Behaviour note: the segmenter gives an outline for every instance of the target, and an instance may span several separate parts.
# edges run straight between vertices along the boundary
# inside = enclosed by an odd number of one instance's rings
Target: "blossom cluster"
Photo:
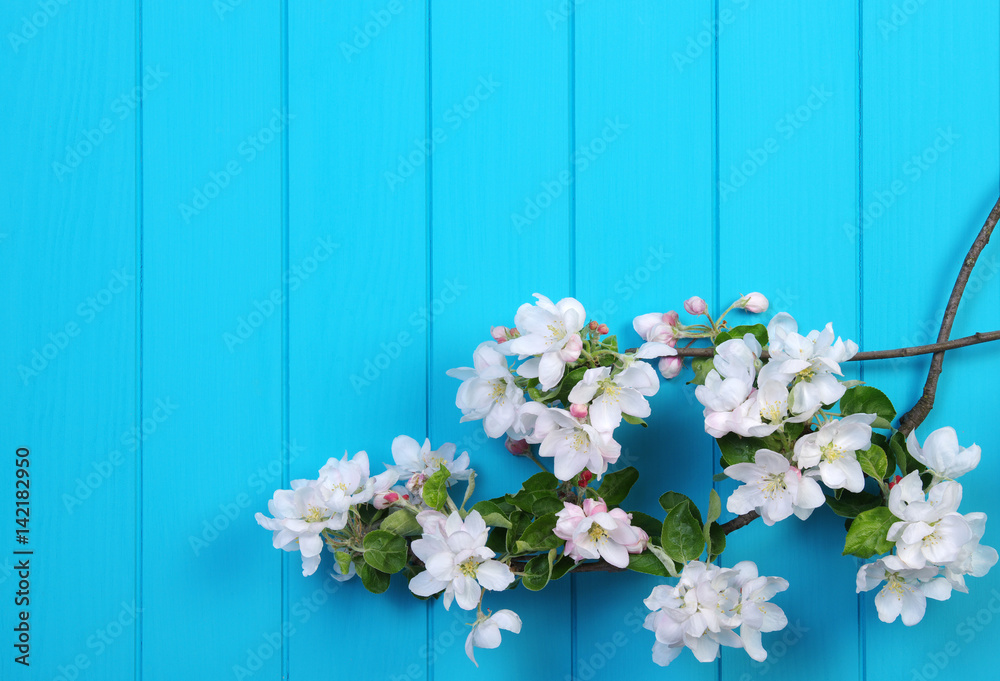
[[[455,403],[463,412],[462,421],[482,420],[485,433],[492,438],[507,436],[509,450],[528,453],[530,445],[539,445],[538,456],[552,459],[555,476],[567,482],[585,470],[600,478],[620,457],[621,447],[613,435],[623,419],[637,421],[651,415],[647,398],[657,393],[660,382],[651,366],[638,360],[674,355],[673,343],[648,341],[635,352],[619,352],[615,337],[606,337],[608,326],[592,321],[588,323],[583,305],[571,297],[554,302],[542,295],[535,293],[536,303],[521,305],[515,316],[515,328],[493,327],[493,340],[482,342],[473,354],[473,366],[448,370],[448,375],[462,380]],[[511,366],[510,357],[520,364]]]
[[[743,561],[728,569],[709,563],[690,561],[684,567],[675,586],[657,585],[644,603],[651,612],[645,619],[644,627],[654,632],[653,662],[664,667],[675,659],[686,646],[700,662],[712,662],[719,654],[720,646],[744,648],[753,660],[762,661],[768,656],[761,643],[761,632],[776,632],[788,625],[783,609],[769,601],[775,594],[788,589],[788,582],[782,578],[759,576],[757,566],[750,561]]]
[[[392,445],[393,465],[388,465],[385,472],[371,477],[368,454],[362,450],[349,459],[347,453],[340,459],[332,458],[320,469],[318,478],[313,480],[301,479],[290,481],[291,490],[277,490],[267,505],[272,518],[258,512],[254,518],[264,528],[273,531],[273,546],[286,551],[301,551],[303,575],[312,575],[320,564],[324,541],[331,552],[354,548],[363,537],[360,509],[366,504],[379,511],[395,505],[416,509],[426,508],[421,493],[423,485],[429,477],[442,468],[449,472],[449,484],[459,480],[467,480],[472,473],[467,452],[455,457],[456,446],[449,443],[433,452],[427,439],[422,446],[409,436],[397,436]],[[354,563],[347,567],[339,562],[333,568],[340,577],[347,580],[355,574]],[[404,479],[406,485],[396,485]]]
[[[716,347],[713,367],[694,393],[704,409],[706,432],[717,438],[732,432],[744,437],[762,437],[772,434],[786,423],[801,423],[810,421],[823,405],[832,405],[842,397],[847,388],[835,377],[842,374],[840,363],[850,359],[858,350],[856,343],[835,338],[831,323],[821,331],[813,331],[804,336],[798,333],[797,322],[789,315],[783,312],[774,316],[766,328],[770,360],[761,362],[762,343],[751,333],[724,341]]]
[[[857,592],[881,588],[874,600],[881,620],[912,625],[923,618],[927,598],[945,600],[955,591],[967,592],[966,576],[983,577],[998,561],[997,551],[983,544],[987,515],[959,512],[963,489],[956,480],[979,465],[979,446],[961,447],[953,428],[936,429],[921,446],[915,434],[892,429],[896,412],[885,394],[858,381],[843,380],[842,363],[856,356],[858,345],[836,336],[831,325],[802,334],[790,314],[779,312],[767,323],[730,327],[725,318],[733,309],[762,314],[770,305],[760,292],[741,296],[714,319],[702,297],[688,298],[682,310],[706,321],[682,322],[678,311],[646,313],[632,320],[642,344],[622,352],[606,324],[588,320],[582,303],[570,297],[555,302],[540,294],[517,310],[514,327],[495,326],[473,354],[473,366],[449,370],[448,375],[461,380],[456,399],[463,421],[481,421],[487,437],[504,438],[509,453],[531,458],[541,469],[515,493],[481,501],[466,509],[476,487],[468,453],[401,435],[391,442],[392,464],[372,476],[367,452],[329,459],[313,480],[294,480],[268,502],[271,517],[256,513],[256,522],[272,532],[275,548],[300,552],[304,576],[317,571],[325,547],[333,556],[332,575],[341,581],[357,577],[374,594],[386,591],[391,574],[403,573],[412,594],[475,613],[464,648],[475,663],[475,648],[497,648],[503,632],[520,633],[522,621],[511,609],[484,610],[484,596],[520,584],[532,592],[576,569],[583,561],[678,580],[656,586],[644,603],[650,612],[643,626],[654,633],[653,662],[665,667],[687,647],[702,663],[717,659],[721,646],[742,648],[757,662],[767,658],[760,635],[786,627],[785,613],[770,600],[790,586],[783,578],[762,576],[750,560],[725,568],[714,563],[725,549],[727,534],[758,517],[768,526],[794,515],[804,520],[824,504],[848,521],[844,553],[873,560],[857,572]],[[658,499],[666,517],[662,520],[620,507],[639,475],[633,467],[611,470],[622,452],[615,433],[623,422],[643,425],[660,380],[678,377],[685,365],[677,344],[708,340],[713,347],[692,362],[696,397],[704,409],[704,430],[718,440],[725,475],[739,484],[724,503],[727,510],[742,517],[721,524],[722,498],[713,488],[705,517],[690,498],[671,490]],[[467,482],[460,506],[448,492],[458,482]]]
[[[874,601],[881,621],[891,622],[900,617],[906,626],[914,625],[924,617],[927,598],[946,601],[954,590],[968,592],[964,576],[983,577],[997,563],[998,553],[994,548],[979,544],[984,535],[987,515],[978,511],[961,515],[958,510],[962,497],[962,485],[953,479],[974,469],[979,463],[981,452],[978,446],[960,447],[955,429],[947,427],[932,432],[921,446],[912,432],[906,442],[909,454],[926,468],[931,480],[927,489],[919,471],[915,470],[896,481],[889,493],[888,508],[897,520],[889,528],[885,539],[894,544],[894,553],[862,566],[857,577],[857,592],[870,591],[885,582]]]

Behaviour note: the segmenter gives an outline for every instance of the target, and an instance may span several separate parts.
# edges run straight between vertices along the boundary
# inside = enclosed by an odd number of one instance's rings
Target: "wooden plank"
[[[135,15],[132,1],[73,5],[21,1],[3,3],[0,24],[5,27],[0,72],[5,101],[0,117],[5,133],[5,161],[0,169],[0,284],[5,293],[0,350],[6,362],[0,408],[3,415],[0,443],[6,474],[3,495],[5,518],[0,565],[4,654],[0,660],[0,677],[11,680],[93,675],[102,678],[130,678],[134,673],[136,648],[135,503],[137,449],[132,438],[139,419],[137,400],[135,110],[127,104],[137,85]],[[16,504],[28,502],[27,526],[15,525]],[[27,632],[16,632],[22,612],[28,613]],[[28,462],[27,468],[16,468],[19,447]],[[24,529],[28,544],[15,543],[16,531]],[[31,650],[14,648],[23,633]],[[28,478],[14,479],[16,470],[28,470]]]
[[[329,457],[367,450],[375,474],[391,459],[390,444],[397,433],[422,438],[426,429],[426,368],[429,322],[422,312],[427,303],[428,269],[424,168],[416,168],[398,183],[388,177],[424,135],[426,116],[426,4],[380,0],[357,3],[330,3],[317,1],[289,5],[289,101],[298,123],[289,130],[290,261],[303,272],[302,281],[289,286],[290,434],[308,452],[292,462],[292,478],[313,477]],[[290,609],[286,616],[298,631],[289,641],[290,678],[325,678],[331,674],[331,657],[316,651],[336,649],[338,669],[363,669],[368,678],[411,680],[426,678],[426,604],[414,599],[399,575],[387,594],[368,594],[358,579],[342,584],[329,578],[333,558],[328,553],[318,573],[305,579],[292,559],[286,571]],[[329,259],[313,267],[307,263],[324,241],[335,244]]]
[[[145,446],[142,499],[143,640],[141,673],[145,680],[187,678],[280,678],[282,657],[280,557],[253,519],[279,484],[282,461],[282,316],[271,295],[282,290],[281,130],[294,122],[282,108],[280,2],[270,1],[237,5],[232,12],[218,11],[209,3],[184,3],[184,7],[148,2],[143,5],[143,63],[170,73],[159,94],[144,105],[143,134],[144,234],[143,404],[169,398],[177,405],[175,414]]]
[[[864,248],[864,346],[878,348],[934,342],[952,285],[965,255],[997,197],[999,173],[1000,57],[996,41],[1000,20],[997,3],[973,2],[945,6],[932,3],[895,3],[878,1],[864,3],[863,41],[863,218],[853,223]],[[948,602],[929,601],[923,622],[914,627],[879,622],[872,592],[863,596],[868,679],[980,678],[995,675],[995,624],[1000,575],[995,567],[985,579],[968,578],[969,594],[954,593]],[[982,417],[995,411],[999,403],[990,380],[1000,369],[997,347],[982,346],[947,353],[934,411],[916,433],[921,441],[937,427],[954,426],[963,445],[978,443],[984,452],[979,468],[961,479],[964,489],[961,512],[984,511],[990,517],[985,544],[995,546],[1000,505],[993,486],[1000,470],[996,455],[1000,440]],[[986,249],[969,283],[952,335],[957,337],[985,329],[1000,328],[1000,288],[996,282],[1000,255],[993,243]],[[925,358],[874,363],[865,369],[865,379],[887,391],[901,413],[919,398],[929,360]]]
[[[719,38],[719,256],[721,302],[726,305],[741,293],[763,291],[772,301],[767,317],[779,311],[791,312],[804,332],[831,323],[842,338],[859,338],[858,246],[841,231],[843,221],[853,215],[858,203],[858,3],[844,0],[820,4],[748,3],[735,20]],[[856,678],[860,675],[857,599],[854,595],[856,565],[852,559],[839,557],[844,523],[824,507],[804,523],[792,517],[770,528],[758,523],[731,535],[723,563],[729,565],[744,558],[756,561],[762,574],[783,576],[791,583],[788,590],[774,599],[786,612],[790,624],[784,631],[762,638],[769,655],[764,663],[756,663],[740,650],[725,650],[722,660],[722,679],[736,679],[767,674],[790,678],[833,679]],[[724,500],[733,484],[722,487]]]
[[[530,461],[512,458],[501,441],[485,439],[480,422],[460,425],[454,397],[459,383],[443,373],[451,367],[469,366],[473,350],[489,336],[490,325],[513,325],[514,312],[537,291],[556,300],[572,293],[568,191],[564,187],[539,203],[537,197],[569,167],[569,30],[559,2],[515,4],[445,0],[433,3],[430,24],[432,106],[429,130],[442,138],[432,156],[432,303],[436,303],[430,360],[430,436],[434,444],[451,440],[469,452],[478,474],[476,496],[481,499],[513,491],[535,470]],[[476,655],[481,670],[562,679],[570,672],[569,583],[557,582],[539,593],[517,592],[490,595],[485,604],[489,609],[509,608],[520,614],[524,624],[520,635],[505,635],[502,647]],[[471,621],[471,613],[445,611],[435,602],[430,642],[442,645],[457,630],[456,642],[434,662],[435,679],[469,674],[471,662],[463,655],[464,627],[453,623]]]
[[[613,2],[585,3],[576,9],[576,146],[584,163],[578,166],[576,189],[576,290],[594,318],[607,323],[623,348],[640,344],[631,320],[642,313],[681,310],[683,301],[693,295],[715,299],[713,202],[714,86],[710,27],[713,16],[713,2],[668,4],[653,2],[630,3],[626,9]],[[669,488],[686,494],[705,507],[713,474],[713,443],[700,429],[701,413],[685,374],[673,381],[662,381],[659,394],[650,400],[653,411],[646,429],[624,424],[616,433],[624,452],[620,465],[635,465],[642,473],[625,507],[663,517],[657,498]],[[577,575],[574,676],[600,678],[609,668],[627,678],[658,672],[650,657],[655,635],[641,626],[648,611],[642,601],[661,580],[632,573]],[[700,664],[688,653],[670,664],[670,672],[685,678],[715,679],[718,673],[716,664]]]

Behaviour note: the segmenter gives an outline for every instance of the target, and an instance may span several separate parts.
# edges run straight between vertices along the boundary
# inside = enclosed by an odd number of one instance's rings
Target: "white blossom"
[[[569,393],[570,402],[576,404],[592,403],[589,410],[591,424],[599,431],[611,432],[621,424],[622,413],[641,418],[649,417],[651,411],[649,404],[640,390],[648,387],[648,378],[638,366],[644,366],[651,374],[653,369],[643,362],[627,370],[611,375],[612,367],[601,367],[588,369]],[[653,380],[658,387],[654,373]]]
[[[744,483],[733,492],[727,501],[727,509],[732,513],[743,514],[756,509],[766,525],[771,525],[794,514],[801,519],[807,518],[812,511],[825,503],[825,497],[818,483],[810,475],[805,475],[782,455],[766,449],[756,451],[754,463],[739,463],[724,468],[724,473],[729,477]]]
[[[515,577],[506,564],[493,560],[495,553],[485,546],[489,531],[479,512],[474,510],[463,520],[457,511],[446,517],[437,511],[423,511],[417,515],[417,520],[424,531],[421,538],[412,542],[412,552],[425,564],[425,570],[414,577],[409,584],[409,589],[418,596],[429,597],[444,590],[444,606],[448,610],[454,599],[462,609],[469,610],[477,608],[483,588],[496,591],[503,590],[513,582]]]
[[[572,298],[565,298],[554,304],[547,297],[536,293],[537,304],[524,304],[516,311],[515,322],[520,336],[508,341],[509,350],[523,357],[541,355],[527,361],[517,369],[521,376],[538,377],[542,390],[549,390],[560,382],[564,374],[566,362],[559,354],[582,328],[586,320],[585,310],[579,302]]]
[[[935,567],[926,567],[919,569],[911,569],[896,556],[890,555],[861,567],[857,576],[857,592],[869,591],[875,588],[884,581],[885,585],[874,599],[880,621],[890,623],[901,616],[904,625],[911,626],[917,623],[923,618],[926,608],[926,597],[938,600],[947,600],[951,594],[951,586],[947,580],[939,577],[939,569]]]
[[[554,474],[561,480],[570,480],[584,469],[588,469],[599,478],[604,474],[609,464],[616,462],[621,452],[620,444],[612,438],[610,433],[600,432],[592,425],[574,418],[568,411],[555,408],[547,408],[536,417],[532,438],[540,442],[539,456],[553,459]]]
[[[953,480],[976,468],[980,461],[981,455],[980,447],[974,444],[967,448],[961,448],[955,429],[950,427],[943,427],[932,432],[921,447],[914,432],[910,433],[906,442],[907,448],[911,456],[924,465],[939,478]]]
[[[456,397],[456,406],[464,413],[461,422],[484,419],[484,429],[489,437],[498,438],[512,426],[519,408],[525,401],[523,390],[517,387],[514,378],[509,369],[506,356],[499,350],[496,341],[486,341],[478,346],[473,356],[474,368],[465,367],[448,370],[446,375],[463,380]]]
[[[855,493],[863,491],[865,485],[864,474],[856,454],[871,447],[871,425],[877,416],[870,414],[852,414],[840,420],[835,420],[825,424],[817,431],[803,436],[795,443],[793,459],[803,471],[817,467],[819,474],[824,483],[832,489],[842,488]]]
[[[449,472],[449,485],[459,480],[467,480],[471,473],[469,466],[469,454],[464,452],[456,458],[457,447],[451,443],[445,443],[437,451],[431,451],[430,439],[425,439],[423,445],[419,445],[415,439],[405,435],[400,435],[393,439],[391,450],[395,464],[386,467],[396,472],[402,477],[423,476],[424,480],[440,470],[443,465]]]
[[[501,629],[517,634],[520,633],[522,623],[520,617],[512,611],[507,609],[502,609],[488,616],[481,615],[473,624],[465,644],[465,651],[470,660],[478,667],[474,654],[474,648],[495,649],[501,644]]]

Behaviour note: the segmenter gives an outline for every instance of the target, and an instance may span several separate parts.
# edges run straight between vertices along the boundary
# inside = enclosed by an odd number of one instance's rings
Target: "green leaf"
[[[664,549],[651,542],[647,544],[647,551],[658,559],[671,577],[678,577],[678,566],[674,559],[668,555]]]
[[[352,560],[351,554],[343,551],[335,551],[334,556],[337,564],[344,575],[348,574]]]
[[[555,548],[546,554],[536,556],[528,561],[525,566],[521,580],[523,585],[529,590],[534,591],[538,591],[544,588],[551,578],[554,557],[556,553]]]
[[[521,489],[527,491],[554,490],[559,486],[559,481],[557,477],[551,473],[547,472],[539,472],[524,481]]]
[[[887,540],[886,536],[891,525],[899,520],[885,507],[880,507],[861,512],[853,521],[847,533],[843,555],[851,554],[866,559],[874,555],[886,553],[893,548],[894,543]]]
[[[366,563],[377,570],[389,574],[393,574],[405,568],[407,557],[407,542],[403,537],[384,530],[375,530],[365,535],[363,542],[364,552],[363,556]]]
[[[471,510],[479,512],[486,524],[491,527],[509,528],[512,526],[507,513],[495,502],[491,500],[483,500],[474,505]]]
[[[710,533],[711,527],[714,523],[721,515],[721,499],[716,491],[712,488],[710,495],[709,507],[706,520],[703,526],[703,534],[706,546],[711,547],[711,540]]]
[[[617,339],[615,335],[606,336],[602,341],[603,344],[615,352],[618,352],[618,346]]]
[[[911,456],[906,446],[905,438],[901,432],[895,431],[889,440],[890,450],[903,477],[915,470],[923,473],[927,468]]]
[[[709,562],[714,561],[718,556],[722,554],[725,549],[727,536],[719,523],[713,522],[710,527],[708,546],[708,558]]]
[[[630,554],[628,569],[637,572],[662,577],[667,577],[671,576],[662,562],[655,556],[651,552],[647,551],[639,554]]]
[[[885,479],[888,465],[886,454],[882,448],[876,445],[872,445],[868,450],[857,452],[857,458],[863,471],[871,477],[880,481]]]
[[[846,492],[842,492],[839,497],[831,496],[826,496],[827,504],[835,514],[847,518],[853,518],[865,511],[880,507],[882,504],[882,497],[865,492],[856,493]]]
[[[766,326],[760,324],[742,325],[734,327],[717,335],[715,342],[716,347],[726,341],[734,338],[741,339],[749,332],[753,335],[762,347],[768,344],[769,339]]]
[[[425,503],[435,509],[440,511],[445,505],[448,499],[447,490],[447,484],[450,476],[450,472],[443,464],[439,470],[429,477],[422,488],[422,497]]]
[[[639,478],[639,473],[636,468],[631,466],[605,475],[597,491],[609,507],[619,506],[624,500],[635,483]]]
[[[558,496],[555,489],[547,489],[543,490],[527,491],[523,490],[512,496],[507,496],[507,501],[526,513],[533,514],[535,505],[542,499],[558,500]],[[560,502],[559,509],[563,507]]]
[[[738,435],[730,433],[717,440],[725,466],[734,465],[738,463],[753,463],[756,451],[765,447],[764,442],[758,438],[744,438]]]
[[[391,514],[381,522],[379,529],[387,531],[399,536],[404,537],[414,536],[422,533],[422,529],[417,521],[413,513],[404,509],[400,509]]]
[[[700,512],[696,505],[685,495],[673,491],[669,491],[660,496],[659,502],[662,508],[668,513],[677,506],[682,504],[686,505],[691,513],[697,520],[699,527],[702,523]]]
[[[475,470],[470,470],[467,487],[460,509],[464,511],[466,505],[474,492],[476,475]]]
[[[565,503],[556,497],[545,496],[538,499],[532,504],[531,511],[532,515],[539,517],[552,513],[557,513],[565,508]]]
[[[634,425],[639,425],[643,427],[648,427],[648,424],[641,418],[627,414],[622,413],[623,420],[628,423]]]
[[[577,564],[574,560],[566,556],[563,556],[557,561],[553,565],[550,581],[559,579],[572,570]]]
[[[556,514],[552,513],[537,519],[524,529],[520,537],[516,542],[515,547],[518,554],[546,551],[564,545],[564,540],[556,536],[553,532],[557,522]]]
[[[704,357],[692,358],[691,365],[695,375],[687,384],[704,385],[707,374],[714,369],[713,359]]]
[[[507,552],[507,542],[508,530],[501,527],[497,527],[490,531],[487,539],[486,546],[497,554],[502,554]]]
[[[385,592],[388,588],[390,581],[390,576],[387,574],[378,570],[367,563],[361,556],[357,556],[354,560],[356,571],[366,589],[373,593],[377,594]]]
[[[870,386],[862,385],[848,389],[840,400],[841,412],[845,415],[861,413],[868,414],[874,414],[890,423],[896,417],[896,412],[889,398],[882,391]]]
[[[691,504],[680,503],[670,510],[662,526],[661,539],[661,545],[670,557],[681,563],[686,563],[699,557],[705,545],[701,520],[694,515],[691,510]]]
[[[516,547],[517,543],[525,529],[532,523],[532,516],[521,511],[516,511],[511,514],[510,519],[512,527],[506,531],[506,552],[512,554],[517,552]]]

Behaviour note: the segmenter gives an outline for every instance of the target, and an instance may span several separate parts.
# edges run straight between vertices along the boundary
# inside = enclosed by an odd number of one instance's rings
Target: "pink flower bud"
[[[514,440],[508,437],[505,442],[505,447],[510,453],[516,456],[526,456],[530,451],[530,444],[525,440]]]
[[[705,300],[698,296],[694,296],[684,301],[684,309],[690,314],[698,316],[704,314],[707,310],[707,304]]]
[[[902,479],[902,476],[896,475],[893,480],[890,481],[888,485],[889,489],[891,489],[897,485]]]
[[[509,331],[507,327],[503,326],[495,326],[491,328],[490,333],[492,337],[498,344],[503,343],[508,340],[508,335]]]
[[[595,321],[591,321],[588,326],[589,330],[592,331],[597,331],[599,327],[599,323]]]
[[[677,325],[679,322],[679,314],[675,311],[671,310],[663,315],[663,323],[667,324],[672,327]]]
[[[588,413],[588,408],[586,404],[577,404],[575,403],[571,405],[569,410],[572,416],[578,419],[582,419],[586,417]]]
[[[605,324],[600,324],[597,330],[598,334],[603,335],[605,335],[609,333],[609,327]]]
[[[593,477],[593,473],[589,470],[586,469],[580,473],[579,480],[579,487],[586,487],[589,483]]]
[[[677,377],[683,368],[683,362],[682,358],[674,356],[660,358],[658,365],[659,372],[660,372],[664,379],[671,379]]]
[[[769,301],[764,295],[758,292],[753,292],[742,297],[737,303],[737,307],[743,308],[752,313],[761,313],[766,311],[769,306]]]
[[[565,346],[559,350],[559,357],[566,363],[575,362],[580,356],[583,346],[583,342],[581,337],[578,333],[574,333],[568,340]]]

